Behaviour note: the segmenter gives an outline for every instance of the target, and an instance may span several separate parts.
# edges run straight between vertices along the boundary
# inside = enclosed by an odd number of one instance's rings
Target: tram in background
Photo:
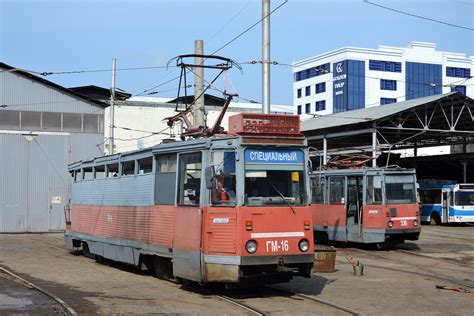
[[[437,183],[420,183],[421,215],[422,222],[428,222],[433,225],[438,225],[442,223],[474,223],[474,184]]]
[[[309,190],[308,152],[305,138],[300,134],[299,117],[295,115],[238,114],[229,118],[230,133],[188,140],[163,143],[147,149],[101,157],[72,164],[68,168],[73,178],[71,207],[67,211],[66,245],[70,249],[81,248],[97,258],[105,258],[152,270],[160,277],[192,280],[200,283],[215,282],[233,283],[258,282],[267,283],[286,282],[294,276],[310,277],[314,256],[314,248]]]
[[[379,246],[389,246],[409,240],[418,240],[420,232],[420,215],[416,192],[416,174],[414,169],[406,169],[398,168],[373,168],[341,169],[314,171],[311,175],[313,222],[316,241],[333,241],[377,244]]]

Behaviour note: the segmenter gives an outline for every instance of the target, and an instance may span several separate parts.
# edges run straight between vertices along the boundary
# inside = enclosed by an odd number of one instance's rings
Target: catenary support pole
[[[326,166],[327,164],[327,139],[325,136],[323,139],[323,165]]]
[[[115,97],[116,75],[116,60],[114,57],[112,60],[112,83],[110,93],[110,122],[109,143],[109,153],[110,155],[114,154],[114,109]]]
[[[375,128],[372,133],[372,167],[374,167],[374,169],[377,165],[377,132]]]
[[[265,115],[270,113],[270,15],[270,0],[262,0],[262,19],[263,17],[262,26],[262,111]]]
[[[203,90],[204,68],[200,67],[196,67],[194,71],[195,71],[194,90],[194,96],[195,100],[193,112],[193,119],[194,117],[193,124],[195,126],[201,126],[205,127],[204,114],[205,109],[204,108],[204,95],[202,95]],[[195,55],[203,55],[203,40],[195,40]],[[195,57],[194,62],[197,65],[202,65],[203,61],[203,57]]]

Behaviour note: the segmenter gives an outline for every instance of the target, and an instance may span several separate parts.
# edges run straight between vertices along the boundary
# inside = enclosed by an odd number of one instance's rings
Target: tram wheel
[[[82,245],[82,252],[85,257],[89,258],[94,259],[94,256],[90,251],[88,244],[85,242],[83,242]]]
[[[156,276],[160,279],[164,279],[166,280],[173,279],[172,263],[171,259],[159,257],[154,257],[153,264],[154,262],[154,271]]]

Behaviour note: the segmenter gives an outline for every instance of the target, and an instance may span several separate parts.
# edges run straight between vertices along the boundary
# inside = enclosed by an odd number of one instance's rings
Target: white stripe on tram
[[[251,238],[266,238],[285,237],[304,237],[304,232],[277,232],[273,233],[253,233],[251,234]]]
[[[393,221],[394,220],[414,220],[418,218],[416,217],[395,217],[390,219]]]

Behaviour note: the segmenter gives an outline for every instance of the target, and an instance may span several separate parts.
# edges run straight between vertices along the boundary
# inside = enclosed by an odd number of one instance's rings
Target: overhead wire
[[[231,23],[239,16],[240,16],[249,5],[252,1],[253,0],[248,0],[246,4],[233,16],[217,31],[208,39],[205,41],[208,43],[212,42],[213,39],[221,32]]]
[[[427,17],[423,16],[392,8],[375,3],[367,0],[363,0],[363,2],[367,3],[367,4],[381,8],[387,10],[401,14],[417,18],[422,19],[441,24],[461,29],[469,30],[470,31],[474,31],[474,28],[468,27],[463,26],[450,23],[432,18]]]
[[[61,71],[43,71],[43,72],[20,68],[13,68],[15,69],[0,70],[0,72],[10,72],[21,71],[30,73],[43,76],[57,75],[72,74],[90,73],[105,72],[112,72],[112,69],[97,69],[83,70]],[[165,69],[169,66],[143,66],[145,67],[141,67],[119,68],[115,71],[127,71],[140,70],[161,69]],[[170,67],[176,67],[175,65]]]
[[[248,27],[243,31],[230,40],[220,47],[212,52],[210,55],[214,55],[229,45],[249,31],[264,20],[264,19],[268,17],[289,1],[285,0],[285,1],[272,10],[267,15],[263,17],[255,23]],[[172,82],[180,78],[181,74],[180,75],[172,78],[171,79],[164,82],[158,84],[150,88],[146,89],[142,92],[138,94],[135,96],[139,96]]]
[[[242,36],[259,24],[265,19],[268,17],[288,2],[288,0],[286,0],[272,10],[266,15],[256,22],[250,26],[226,43],[214,51],[214,52],[210,54],[213,55],[220,51]]]

